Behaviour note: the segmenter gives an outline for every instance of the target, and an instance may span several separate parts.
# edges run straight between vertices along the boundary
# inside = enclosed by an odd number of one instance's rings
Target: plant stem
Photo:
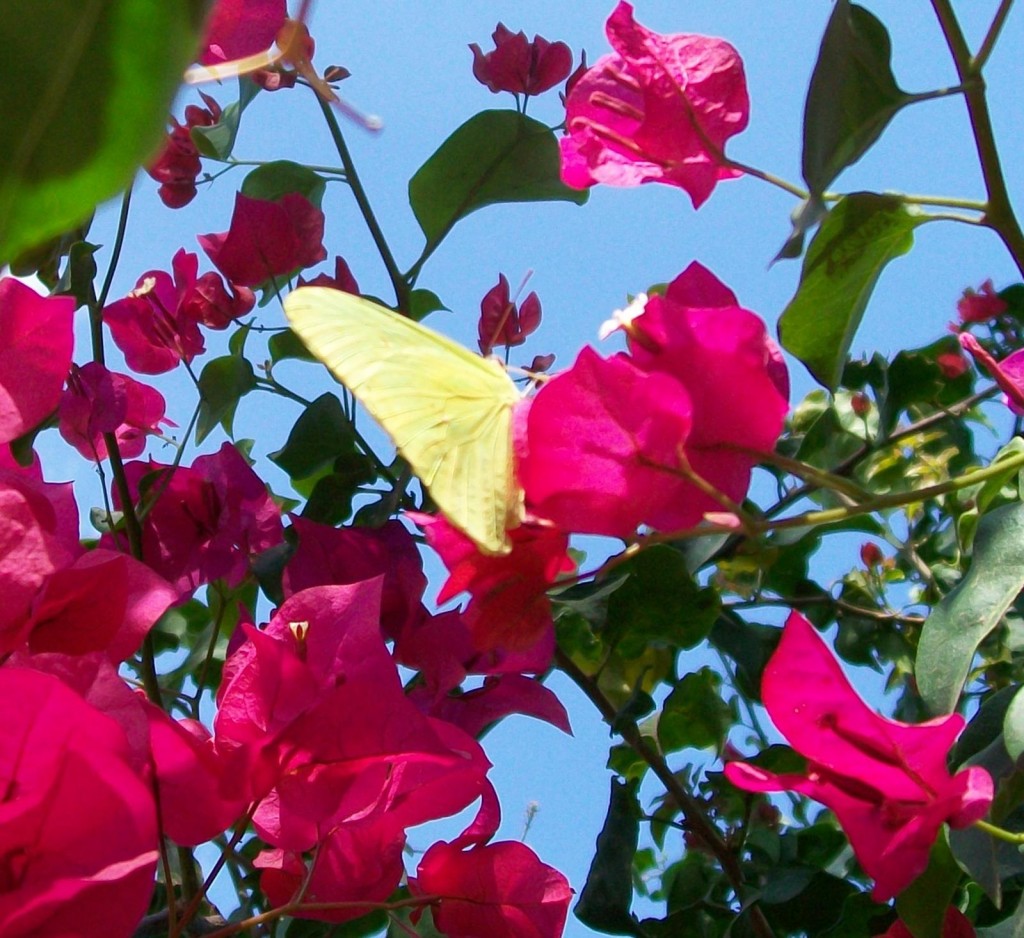
[[[615,708],[604,695],[595,681],[587,675],[560,649],[556,649],[555,658],[557,665],[580,689],[594,705],[609,726],[615,725],[624,741],[643,759],[662,783],[683,814],[685,829],[698,836],[717,858],[738,899],[746,906],[746,888],[738,859],[726,843],[718,830],[706,816],[700,803],[689,793],[669,767],[662,755],[653,748],[643,736],[635,722],[619,719]],[[757,904],[747,906],[754,932],[761,938],[772,938],[771,928]]]
[[[105,279],[95,306],[100,315],[109,295],[123,246],[130,207],[132,190],[130,185],[123,193],[118,223],[110,261]],[[102,355],[102,339],[98,344]],[[97,344],[94,336],[94,354]],[[102,357],[97,359],[102,365]]]
[[[984,67],[993,50],[998,37],[1013,4],[1014,0],[1002,0],[978,52],[974,56],[971,63],[973,72],[980,72]]]
[[[397,265],[371,206],[354,164],[335,114],[329,103],[321,99],[318,94],[317,100],[342,163],[348,183],[369,231],[383,262],[395,293],[397,307],[402,310],[408,310],[409,288]]]
[[[762,531],[767,531],[835,522],[854,516],[895,507],[901,507],[941,496],[988,480],[1001,474],[1007,470],[1024,466],[1024,453],[998,460],[987,466],[937,484],[908,492],[899,492],[878,496],[870,501],[853,506],[813,511],[777,521],[767,521],[755,522],[755,526]]]
[[[978,820],[972,825],[987,833],[994,838],[1013,844],[1019,845],[1024,844],[1024,833],[1007,831],[997,826],[991,824],[982,820]]]
[[[979,69],[989,54],[984,45],[977,59],[973,58],[949,0],[932,0],[932,5],[955,65],[961,84],[965,86],[964,94],[987,195],[987,208],[983,222],[1000,236],[1023,277],[1024,275],[1024,234],[1012,208],[996,144],[987,101],[985,84]],[[990,33],[992,43],[1008,10],[1000,8]]]

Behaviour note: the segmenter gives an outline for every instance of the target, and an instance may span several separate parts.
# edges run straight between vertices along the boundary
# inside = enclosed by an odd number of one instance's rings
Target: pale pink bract
[[[696,209],[709,197],[717,181],[742,175],[726,163],[723,151],[726,140],[747,127],[749,103],[742,63],[736,50],[724,40],[692,34],[658,34],[634,22],[632,5],[621,1],[606,22],[606,33],[615,52],[600,59],[574,84],[567,101],[567,136],[561,139],[562,181],[575,188],[585,188],[598,183],[616,186],[634,186],[653,181],[679,186],[689,194]]]

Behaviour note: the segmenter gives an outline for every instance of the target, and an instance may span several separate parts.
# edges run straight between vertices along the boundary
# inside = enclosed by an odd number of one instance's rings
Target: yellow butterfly
[[[287,295],[283,305],[293,328],[313,355],[326,365],[382,427],[425,486],[443,514],[486,554],[503,554],[512,549],[506,532],[520,523],[523,499],[513,473],[512,410],[521,395],[500,362],[473,354],[464,347],[414,321],[366,299],[331,288],[301,287]]]

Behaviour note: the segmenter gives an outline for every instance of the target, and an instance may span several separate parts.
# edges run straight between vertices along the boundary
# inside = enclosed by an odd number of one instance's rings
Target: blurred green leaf
[[[950,756],[950,765],[957,767],[978,754],[1001,736],[1007,711],[1019,688],[1015,686],[1001,689],[987,696],[978,711],[967,724],[957,741]]]
[[[5,4],[0,21],[0,117],[5,143],[0,149],[0,265],[84,220],[96,205],[128,185],[140,165],[154,154],[163,139],[168,110],[184,70],[195,55],[205,3],[195,0],[14,0]]]
[[[827,934],[840,920],[846,901],[858,892],[851,883],[825,872],[802,867],[768,870],[765,890],[772,898],[762,894],[765,914],[778,933],[785,934],[801,933],[813,938]]]
[[[488,110],[475,115],[457,129],[419,169],[409,182],[409,200],[414,213],[426,237],[428,247],[439,243],[457,221],[479,208],[496,203],[560,200],[583,204],[588,199],[588,191],[569,188],[561,182],[559,149],[555,134],[546,126],[513,110]]]
[[[1024,896],[1022,896],[1013,914],[1006,919],[991,927],[977,929],[977,938],[1024,938]]]
[[[869,11],[846,0],[837,0],[825,32],[809,86],[804,115],[802,171],[813,196],[820,196],[842,170],[857,161],[877,139],[897,111],[915,99],[897,86],[891,68],[891,43],[884,25]]]
[[[898,198],[870,193],[856,193],[841,199],[828,214],[810,245],[802,267],[800,286],[783,313],[779,325],[780,340],[784,348],[800,360],[820,383],[831,390],[838,386],[850,347],[874,286],[887,263],[910,250],[913,242],[913,230],[926,219],[907,208]]]
[[[206,364],[199,378],[199,388],[201,399],[195,434],[197,444],[201,443],[218,424],[223,426],[228,435],[232,435],[233,419],[239,400],[256,387],[255,373],[248,359],[233,355],[226,355],[212,360]]]
[[[917,655],[916,678],[922,697],[933,714],[953,713],[969,672],[978,645],[996,626],[1024,586],[1024,503],[1019,502],[996,509],[982,517],[974,540],[974,553],[970,569],[960,583],[935,606],[923,627]]]
[[[419,938],[448,938],[434,924],[431,910],[429,906],[422,909],[422,914],[413,925],[412,916],[417,910],[413,907],[402,907],[391,912],[388,917],[389,923],[387,931],[383,938],[410,938],[415,935]]]

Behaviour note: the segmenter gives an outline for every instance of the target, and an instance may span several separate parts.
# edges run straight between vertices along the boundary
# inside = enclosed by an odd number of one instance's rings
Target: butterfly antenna
[[[335,107],[348,118],[361,126],[366,130],[373,133],[377,133],[381,131],[384,125],[382,120],[379,116],[372,114],[365,114],[352,106],[336,95],[332,102]]]

